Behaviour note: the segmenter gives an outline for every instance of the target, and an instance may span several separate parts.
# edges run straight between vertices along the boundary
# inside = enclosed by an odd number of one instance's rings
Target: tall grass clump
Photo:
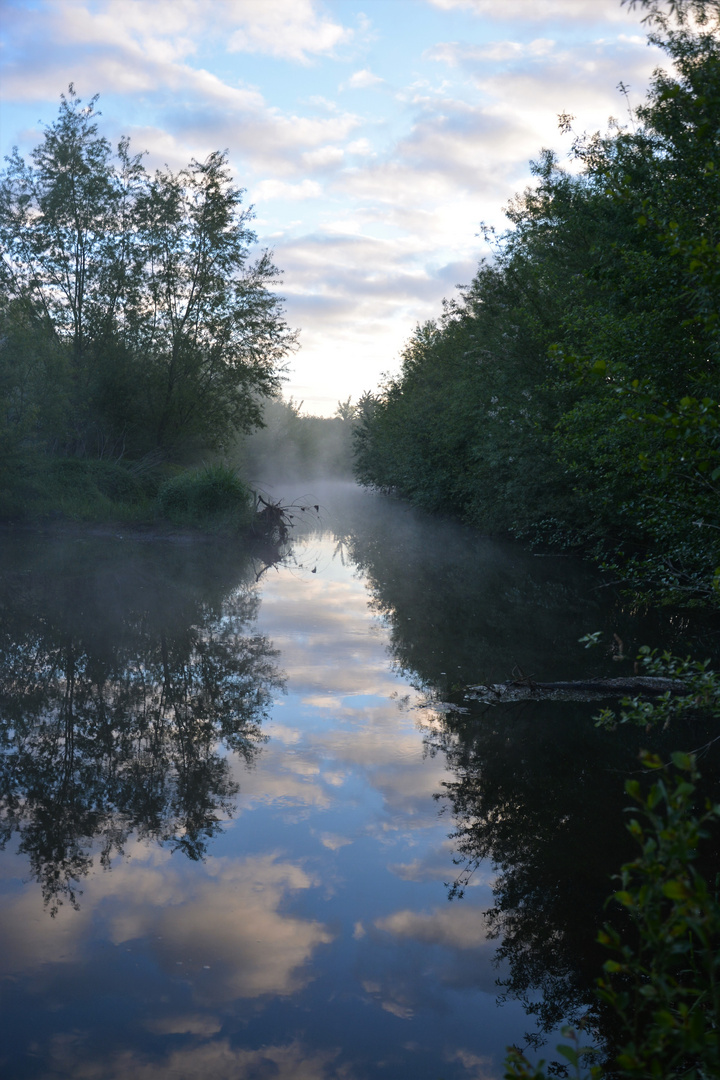
[[[254,501],[250,491],[232,469],[221,463],[196,470],[183,472],[167,481],[161,486],[157,496],[157,506],[161,516],[176,525],[212,525],[216,527],[241,528],[250,525],[254,512]]]

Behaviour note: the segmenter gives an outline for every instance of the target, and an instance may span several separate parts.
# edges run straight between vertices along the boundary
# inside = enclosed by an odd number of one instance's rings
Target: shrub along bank
[[[143,525],[166,523],[179,527],[241,533],[256,527],[256,497],[234,470],[223,464],[212,464],[193,469],[180,469],[167,466],[143,467],[100,459],[45,456],[27,460],[13,487],[0,488],[0,501],[6,521],[40,522],[60,518],[70,521],[93,523],[104,522]]]

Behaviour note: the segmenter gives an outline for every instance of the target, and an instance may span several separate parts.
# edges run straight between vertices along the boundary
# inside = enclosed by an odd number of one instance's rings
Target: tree
[[[243,191],[232,184],[226,153],[216,152],[176,174],[166,168],[149,177],[140,155],[132,155],[128,138],[120,139],[116,153],[98,132],[96,96],[85,106],[70,85],[55,122],[48,126],[28,165],[15,149],[0,180],[0,241],[3,257],[2,282],[8,295],[68,353],[68,407],[61,449],[77,454],[142,453],[155,448],[176,453],[193,447],[223,445],[235,432],[249,429],[261,419],[256,397],[277,390],[282,359],[296,340],[283,321],[281,299],[270,291],[279,275],[267,250],[252,262],[249,251],[257,238],[249,227],[254,211],[242,207]],[[13,366],[12,353],[3,364]]]
[[[86,450],[93,400],[92,383],[98,346],[112,336],[118,321],[118,311],[130,277],[137,277],[141,263],[136,236],[129,224],[129,206],[143,181],[144,171],[139,157],[130,157],[128,140],[120,141],[116,163],[109,142],[97,134],[96,96],[85,107],[70,84],[68,96],[62,95],[58,119],[46,128],[42,142],[33,150],[29,166],[14,148],[0,185],[0,241],[3,257],[3,285],[17,307],[25,308],[27,319],[42,326],[47,336],[55,339],[68,354],[68,407],[63,441],[68,448]],[[15,358],[12,349],[4,362],[12,368]]]
[[[280,316],[279,300],[266,288],[279,274],[267,251],[251,265],[247,248],[257,239],[248,226],[253,211],[241,209],[242,191],[232,186],[225,155],[215,151],[203,164],[196,161],[177,175],[159,170],[137,203],[137,217],[145,245],[143,290],[128,317],[131,337],[147,366],[151,417],[159,445],[173,444],[189,436],[221,445],[234,432],[247,430],[260,421],[261,413],[256,395],[268,395],[278,388],[278,367],[292,340]]]
[[[720,410],[718,384],[720,329],[720,164],[717,159],[717,132],[720,125],[720,10],[715,2],[676,0],[667,13],[656,0],[646,0],[651,39],[664,48],[673,64],[671,72],[655,71],[647,99],[627,129],[612,121],[606,135],[576,136],[572,153],[580,172],[571,173],[546,149],[532,168],[537,181],[507,206],[511,229],[496,239],[494,256],[435,322],[417,330],[404,353],[400,376],[387,382],[359,429],[358,479],[382,488],[391,488],[429,509],[451,511],[481,527],[590,550],[645,593],[674,602],[714,599],[720,561]],[[569,131],[573,118],[562,116],[560,126]]]

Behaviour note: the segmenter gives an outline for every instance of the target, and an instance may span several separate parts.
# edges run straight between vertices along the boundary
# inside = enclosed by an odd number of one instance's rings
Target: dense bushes
[[[167,466],[142,464],[128,465],[104,460],[70,457],[49,457],[43,455],[23,460],[21,467],[0,490],[0,502],[7,518],[36,520],[59,516],[76,521],[108,521],[145,524],[163,521],[179,527],[200,527],[236,531],[247,531],[255,516],[254,496],[233,470],[222,464],[207,465],[202,468],[170,471]]]
[[[77,520],[139,520],[154,516],[154,500],[160,480],[157,471],[102,459],[53,456],[27,452],[6,463],[0,475],[0,520],[37,519],[60,515]]]
[[[495,240],[495,255],[436,321],[418,328],[403,354],[401,372],[367,402],[357,436],[357,474],[361,482],[396,491],[427,508],[454,513],[486,529],[592,549],[657,598],[685,601],[713,596],[714,573],[720,562],[720,213],[720,48],[717,19],[691,31],[687,21],[670,30],[665,19],[661,42],[674,66],[673,75],[656,71],[646,103],[637,110],[632,131],[614,127],[606,136],[576,137],[573,152],[579,171],[567,173],[548,150],[534,166],[535,183],[507,207],[511,229]]]
[[[602,975],[597,981],[597,997],[609,1014],[605,1023],[614,1030],[614,1040],[602,1049],[587,1045],[593,1035],[566,1027],[562,1033],[571,1040],[556,1048],[573,1070],[556,1062],[532,1064],[519,1048],[512,1048],[506,1061],[505,1080],[546,1080],[551,1076],[572,1075],[585,1080],[707,1080],[720,1074],[720,1045],[717,1026],[720,1015],[720,905],[716,882],[706,880],[697,865],[711,843],[717,841],[720,806],[698,800],[698,773],[695,755],[674,753],[672,771],[656,755],[644,754],[642,764],[655,780],[644,793],[637,778],[627,782],[626,790],[640,811],[627,826],[639,849],[637,857],[622,866],[613,900],[626,912],[629,921],[623,934],[607,923],[597,940],[610,951]],[[715,682],[715,706],[719,699]]]
[[[179,525],[194,525],[206,523],[241,526],[249,524],[254,513],[254,505],[251,493],[232,470],[222,465],[214,465],[195,471],[186,471],[165,482],[158,492],[157,503],[160,514],[172,523]]]

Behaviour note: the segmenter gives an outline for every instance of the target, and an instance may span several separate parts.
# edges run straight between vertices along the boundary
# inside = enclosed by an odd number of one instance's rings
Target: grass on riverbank
[[[99,459],[38,457],[31,461],[26,459],[15,468],[4,468],[0,477],[0,520],[40,522],[55,519],[92,523],[155,524],[163,522],[176,526],[239,533],[250,528],[255,515],[255,497],[233,470],[221,464],[183,470],[162,465],[127,464]]]

